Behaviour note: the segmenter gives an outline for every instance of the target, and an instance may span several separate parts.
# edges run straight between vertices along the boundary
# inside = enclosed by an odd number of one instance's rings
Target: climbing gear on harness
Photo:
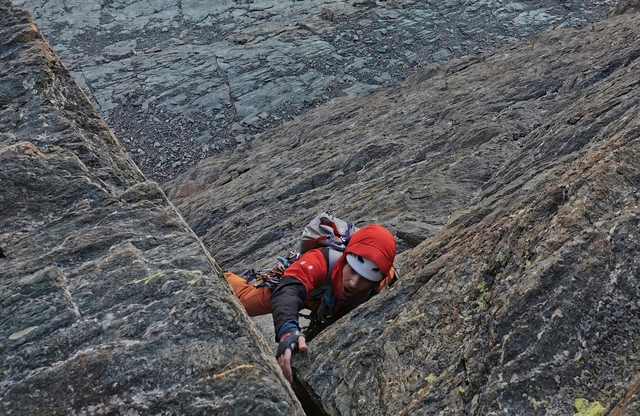
[[[395,242],[390,232],[382,227],[374,224],[366,227],[365,233],[353,240],[353,249],[358,245],[368,247],[373,256],[378,256],[384,266],[384,272],[376,266],[374,261],[361,256],[355,253],[349,253],[345,259],[341,260],[344,251],[351,251],[347,246],[352,236],[356,233],[357,229],[351,224],[334,217],[331,212],[323,212],[318,215],[306,226],[300,241],[301,253],[320,247],[327,266],[327,273],[324,283],[320,286],[307,292],[305,303],[307,310],[312,309],[309,314],[299,313],[299,316],[309,319],[309,323],[307,327],[301,330],[296,320],[295,327],[303,333],[309,340],[345,312],[345,310],[335,310],[337,305],[341,305],[342,299],[335,299],[332,290],[332,276],[334,268],[339,261],[341,265],[347,264],[349,254],[353,256],[354,270],[365,278],[374,282],[379,282],[383,280],[388,269],[391,265],[395,251]],[[278,264],[272,269],[267,271],[252,269],[244,271],[241,276],[256,286],[266,286],[272,291],[276,289],[286,274],[286,269],[300,257],[300,253],[291,252],[287,257],[278,256]],[[377,288],[372,288],[367,296],[360,296],[355,302],[364,302],[372,296],[377,293]],[[289,333],[290,329],[281,324],[278,335]],[[379,247],[377,239],[382,232],[383,241],[392,241]],[[358,304],[350,302],[347,306],[354,307]],[[367,256],[367,249],[364,249],[363,255]]]
[[[350,238],[358,230],[353,224],[342,220],[334,216],[332,212],[328,211],[319,214],[310,221],[303,231],[300,243],[300,252],[290,252],[286,257],[278,255],[276,264],[271,270],[247,269],[239,275],[257,287],[265,286],[273,291],[277,287],[284,275],[286,269],[304,253],[316,248],[321,248],[327,265],[327,274],[324,284],[308,293],[307,299],[318,302],[318,307],[309,314],[299,313],[303,317],[309,319],[309,326],[303,331],[319,331],[335,320],[332,310],[336,302],[331,291],[331,275],[335,265],[346,248]]]
[[[282,335],[276,354],[276,358],[278,358],[284,354],[286,350],[290,350],[292,354],[298,349],[298,341],[299,337],[306,337],[303,333],[297,330],[293,330]],[[293,345],[295,342],[295,348]]]
[[[336,317],[334,316],[333,309],[335,305],[335,299],[331,291],[330,284],[329,286],[324,286],[315,290],[323,290],[324,292],[320,300],[319,306],[313,310],[308,314],[299,313],[299,316],[303,317],[309,320],[309,325],[302,330],[309,341],[323,329],[335,321]]]
[[[277,260],[280,262],[275,265],[273,269],[267,271],[256,269],[248,269],[241,273],[240,276],[250,283],[257,287],[266,286],[273,291],[277,286],[283,276],[284,271],[295,261],[299,258],[300,254],[298,253],[290,252],[288,257],[277,256]]]

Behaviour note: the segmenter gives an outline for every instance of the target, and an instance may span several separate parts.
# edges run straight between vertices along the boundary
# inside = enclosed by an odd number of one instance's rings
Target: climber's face
[[[359,274],[347,263],[346,263],[343,269],[342,278],[342,282],[343,294],[346,296],[352,296],[364,291],[370,289],[375,283],[366,279]]]

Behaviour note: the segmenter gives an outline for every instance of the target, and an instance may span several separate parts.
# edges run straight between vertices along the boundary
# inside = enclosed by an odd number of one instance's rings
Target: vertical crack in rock
[[[325,408],[320,398],[311,386],[298,376],[297,372],[293,369],[294,380],[292,386],[294,392],[301,404],[307,416],[329,416],[330,414]]]
[[[27,13],[14,8],[8,0],[0,0],[0,252],[0,415],[127,413],[304,415],[303,410],[274,360],[266,360],[267,346],[256,339],[257,335],[224,281],[215,262],[157,185],[147,181],[59,60]]]

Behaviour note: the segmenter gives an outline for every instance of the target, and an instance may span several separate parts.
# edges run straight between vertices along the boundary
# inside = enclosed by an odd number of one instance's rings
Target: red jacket
[[[392,234],[382,226],[374,224],[359,229],[351,238],[345,251],[334,267],[331,276],[331,290],[336,303],[332,311],[337,315],[341,315],[340,311],[344,311],[344,307],[362,302],[372,295],[379,292],[381,288],[390,282],[393,277],[393,271],[392,266],[395,255],[396,245]],[[277,337],[281,336],[280,331],[283,325],[292,326],[293,322],[297,326],[298,312],[305,307],[313,310],[318,306],[319,300],[309,299],[308,294],[315,289],[323,287],[327,278],[327,262],[320,248],[314,249],[303,254],[299,259],[286,269],[285,276],[271,296],[271,305]],[[386,277],[371,289],[350,297],[343,298],[342,276],[346,261],[346,253],[353,253],[374,261]]]

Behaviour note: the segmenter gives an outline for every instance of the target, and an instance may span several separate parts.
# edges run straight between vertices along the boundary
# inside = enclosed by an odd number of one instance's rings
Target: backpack
[[[330,210],[317,215],[304,229],[300,243],[300,254],[304,253],[315,248],[328,247],[343,253],[350,238],[358,229],[352,223],[346,222],[334,216]]]
[[[266,271],[254,269],[247,269],[239,275],[257,287],[266,286],[274,291],[283,275],[284,271],[304,253],[316,248],[327,248],[331,250],[323,250],[328,267],[329,276],[335,264],[346,248],[350,237],[358,230],[353,224],[335,217],[330,210],[319,214],[310,221],[303,230],[299,245],[299,251],[290,252],[287,257],[281,256],[277,257],[278,262],[273,269]]]

